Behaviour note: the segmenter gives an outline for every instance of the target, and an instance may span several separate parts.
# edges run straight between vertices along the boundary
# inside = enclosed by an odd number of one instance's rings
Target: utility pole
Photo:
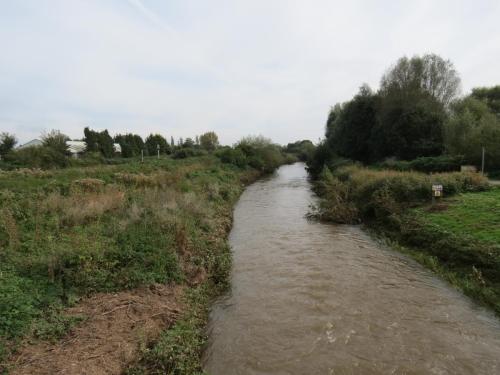
[[[485,147],[482,147],[482,158],[481,171],[482,175],[484,175],[485,163]]]

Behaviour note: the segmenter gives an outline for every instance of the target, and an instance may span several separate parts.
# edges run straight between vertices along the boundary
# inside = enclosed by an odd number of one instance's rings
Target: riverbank
[[[445,173],[430,175],[414,172],[378,171],[355,166],[349,166],[340,168],[332,172],[325,169],[316,184],[315,190],[321,198],[316,215],[324,220],[347,223],[362,222],[375,233],[383,238],[395,248],[408,254],[443,277],[470,297],[500,313],[500,245],[496,233],[498,221],[498,215],[490,204],[498,199],[496,191],[491,191],[487,180],[476,174],[456,173]],[[431,187],[433,183],[443,184],[445,200],[436,205],[430,205]],[[470,204],[471,201],[483,201],[484,205]],[[485,224],[484,220],[489,221],[489,227]]]
[[[97,373],[120,373],[129,368],[128,373],[195,373],[200,370],[199,360],[208,305],[211,298],[226,287],[231,258],[226,239],[231,226],[233,206],[246,184],[258,178],[261,173],[251,168],[238,168],[230,164],[224,164],[212,156],[179,160],[167,159],[51,171],[29,170],[2,172],[0,183],[1,218],[0,223],[0,350],[2,361],[0,367],[13,373],[81,373],[83,369]]]

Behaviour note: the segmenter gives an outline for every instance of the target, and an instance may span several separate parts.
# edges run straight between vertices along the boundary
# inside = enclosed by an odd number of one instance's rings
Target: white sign
[[[439,184],[433,184],[432,187],[433,196],[436,197],[441,197],[442,195],[443,189],[443,185]]]

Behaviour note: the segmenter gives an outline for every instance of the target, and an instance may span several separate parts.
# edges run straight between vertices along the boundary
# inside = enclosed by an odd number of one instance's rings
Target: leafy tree
[[[219,144],[218,137],[216,133],[212,131],[202,134],[199,138],[199,142],[202,148],[207,150],[208,151],[213,151],[217,148]]]
[[[326,130],[325,134],[326,138],[330,138],[333,134],[335,129],[336,120],[339,116],[342,110],[342,108],[341,104],[337,103],[334,107],[331,108],[328,117],[326,126]]]
[[[69,156],[71,155],[67,142],[70,138],[68,137],[57,130],[53,130],[48,133],[42,135],[43,146],[47,147],[60,154],[60,155]]]
[[[482,147],[486,148],[486,167],[496,169],[500,168],[500,120],[491,110],[486,102],[476,99],[475,94],[460,100],[453,104],[452,109],[452,113],[449,120],[445,126],[445,141],[446,151],[452,155],[463,155],[466,161],[478,166],[481,164],[482,152]]]
[[[481,100],[485,102],[493,113],[500,117],[500,85],[488,88],[484,87],[478,88],[473,88],[471,97]]]
[[[396,92],[403,96],[410,95],[416,91],[424,91],[444,106],[448,106],[458,95],[460,91],[460,79],[453,65],[449,60],[445,60],[439,56],[434,54],[427,54],[423,56],[415,56],[410,59],[406,57],[400,58],[397,62],[383,77],[381,81],[381,93]]]
[[[1,134],[0,132],[0,157],[3,157],[13,149],[17,143],[17,140],[15,136],[6,132],[2,132]]]
[[[103,156],[108,157],[113,157],[114,153],[113,138],[109,134],[107,130],[99,132],[89,129],[89,127],[85,127],[84,132],[84,140],[86,144],[86,152],[100,152]]]
[[[289,143],[285,148],[285,152],[289,153],[294,154],[302,161],[307,161],[311,159],[313,155],[315,148],[314,144],[309,140],[303,140],[301,141],[297,141],[293,143]]]
[[[156,155],[158,150],[157,147],[160,146],[160,153],[162,154],[166,154],[170,153],[170,147],[167,141],[164,137],[159,134],[151,134],[146,138],[145,145],[145,146],[149,155]]]
[[[144,142],[140,136],[136,134],[128,133],[124,135],[119,134],[115,136],[115,142],[119,143],[121,147],[122,151],[122,156],[127,158],[130,157],[135,157],[141,155],[142,150],[144,150],[145,146]],[[153,153],[153,156],[156,152],[156,149]]]
[[[460,79],[451,62],[436,55],[425,55],[422,57],[416,56],[410,59],[403,57],[383,76],[379,93],[380,100],[377,125],[374,129],[371,143],[375,158],[380,159],[384,157],[393,156],[403,159],[411,159],[423,156],[437,156],[443,151],[443,125],[447,118],[446,111],[453,99],[458,95],[460,88]]]
[[[372,160],[371,136],[376,123],[378,98],[367,85],[363,85],[360,89],[359,93],[350,101],[346,103],[341,107],[336,109],[334,123],[326,126],[329,133],[328,143],[338,155],[344,157],[365,162]],[[328,116],[330,120],[334,116]]]
[[[447,117],[444,107],[432,97],[425,93],[416,91],[411,95],[401,96],[393,93],[381,99],[382,104],[378,114],[378,121],[373,130],[371,141],[371,146],[374,153],[374,160],[395,156],[400,159],[409,160],[423,156],[436,156],[441,154],[443,150],[443,127]]]
[[[193,139],[188,137],[182,144],[182,147],[187,148],[193,148],[195,144],[193,140]],[[182,141],[182,138],[181,139]]]

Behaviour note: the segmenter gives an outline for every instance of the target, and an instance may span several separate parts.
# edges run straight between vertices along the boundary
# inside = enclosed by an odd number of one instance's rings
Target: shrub
[[[488,189],[489,185],[487,179],[478,174],[457,172],[428,175],[417,172],[403,172],[391,170],[377,170],[365,168],[357,165],[340,167],[329,177],[323,172],[316,186],[318,192],[324,199],[339,202],[344,202],[349,205],[354,204],[359,215],[355,220],[385,220],[394,214],[399,214],[409,207],[431,200],[431,184],[442,184],[445,196],[468,191],[479,191]],[[332,203],[322,202],[322,208],[327,211],[331,211],[337,206]],[[340,216],[335,213],[324,212],[322,216]],[[352,222],[353,218],[348,214],[343,222]],[[347,212],[353,212],[351,208]]]
[[[401,171],[408,171],[412,170],[427,173],[445,172],[460,171],[460,167],[464,162],[463,156],[456,156],[440,155],[442,156],[430,157],[422,157],[409,161],[400,161],[392,159],[389,159],[377,165],[379,168],[396,170]]]
[[[248,162],[246,156],[241,149],[237,148],[236,149],[229,147],[224,147],[216,152],[216,156],[224,163],[232,164],[242,168],[246,166]]]
[[[67,167],[70,163],[68,157],[48,146],[38,146],[36,147],[28,147],[16,150],[6,155],[5,159],[9,162],[18,167],[40,168],[44,169],[55,168],[60,168]]]
[[[182,148],[174,152],[175,153],[171,156],[175,159],[184,159],[186,158],[199,156],[206,155],[206,151],[195,149],[190,147],[188,148]]]

